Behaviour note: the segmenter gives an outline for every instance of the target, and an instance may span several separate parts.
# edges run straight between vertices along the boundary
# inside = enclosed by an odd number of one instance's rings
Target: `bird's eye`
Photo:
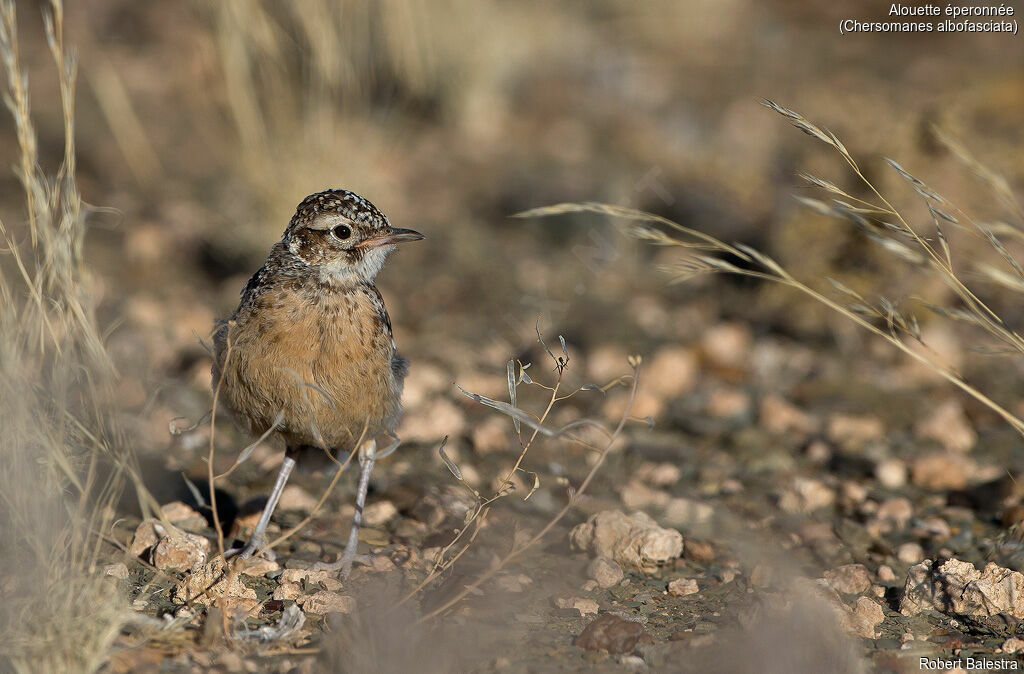
[[[348,226],[344,225],[338,225],[331,230],[333,235],[340,240],[348,239],[351,235],[351,230]]]

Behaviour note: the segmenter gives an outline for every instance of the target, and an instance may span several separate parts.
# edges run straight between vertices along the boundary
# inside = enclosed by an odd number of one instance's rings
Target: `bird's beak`
[[[404,242],[421,240],[425,238],[423,234],[411,229],[390,227],[380,235],[365,239],[356,244],[354,247],[359,248],[372,248]]]

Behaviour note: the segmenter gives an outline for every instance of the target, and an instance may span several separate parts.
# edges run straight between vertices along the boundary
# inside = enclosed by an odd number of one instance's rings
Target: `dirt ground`
[[[1024,176],[1024,65],[1015,35],[838,33],[841,19],[887,20],[889,4],[861,1],[825,6],[787,0],[566,4],[475,1],[182,3],[105,0],[66,7],[65,39],[78,53],[77,176],[89,229],[83,253],[107,349],[117,368],[114,417],[127,436],[147,497],[126,488],[96,570],[126,599],[127,618],[101,668],[108,672],[277,671],[470,671],[917,672],[923,662],[988,658],[986,669],[1020,667],[1024,645],[1022,435],[992,406],[1023,416],[1020,351],[994,353],[992,333],[929,306],[964,309],[964,300],[942,276],[874,245],[884,215],[863,229],[813,211],[793,196],[815,196],[798,173],[819,175],[856,200],[877,200],[838,154],[759,103],[769,97],[837,134],[871,183],[923,231],[934,226],[926,204],[884,159],[890,156],[976,220],[1020,234],[1021,214],[940,139],[949,133],[1018,195]],[[273,483],[281,451],[264,442],[235,464],[249,441],[220,413],[212,430],[209,342],[215,319],[228,315],[303,196],[327,187],[345,187],[368,197],[395,223],[428,235],[392,256],[378,280],[401,352],[411,360],[399,450],[374,469],[359,552],[369,557],[344,580],[308,569],[340,553],[353,515],[355,476],[324,461],[299,467],[271,525],[271,537],[302,525],[274,550],[277,558],[250,569],[220,567],[206,462],[213,447],[217,512],[226,547],[246,539]],[[830,298],[833,278],[874,304],[914,316],[923,343],[911,347],[963,375],[982,400],[805,294],[738,275],[706,275],[674,284],[672,268],[693,253],[636,239],[619,220],[584,211],[548,217],[511,217],[553,203],[592,201],[637,208],[724,240],[753,245]],[[1021,322],[1020,283],[991,283],[984,270],[1020,253],[1022,236],[1000,235],[1006,257],[970,228],[948,225],[946,233],[958,272],[1011,333]],[[37,6],[18,2],[21,54],[30,80],[42,162],[56,165],[63,149],[59,96]],[[502,484],[533,430],[459,390],[508,402],[508,361],[540,383],[576,393],[554,405],[541,432],[505,489]],[[22,185],[6,174],[0,181],[4,223],[23,222]],[[518,407],[539,416],[549,394],[537,384],[519,383]],[[581,526],[614,520],[605,545],[581,543]],[[15,128],[0,128],[0,155],[17,157]],[[478,499],[508,491],[477,518]],[[468,543],[449,569],[432,571]]]

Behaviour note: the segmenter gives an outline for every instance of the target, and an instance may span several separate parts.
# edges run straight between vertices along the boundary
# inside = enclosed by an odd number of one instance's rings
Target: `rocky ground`
[[[277,560],[223,567],[208,512],[189,492],[163,506],[163,520],[122,521],[117,536],[128,552],[105,569],[140,614],[139,632],[127,634],[111,671],[144,671],[159,659],[165,671],[188,671],[215,666],[227,671],[262,671],[270,658],[281,671],[316,671],[325,657],[336,663],[374,662],[385,671],[413,662],[498,671],[621,671],[918,671],[920,657],[1016,659],[1024,644],[1017,630],[1024,613],[1024,579],[1017,528],[1024,511],[1011,452],[1019,440],[987,414],[939,385],[930,374],[883,356],[852,376],[838,356],[777,338],[756,338],[741,323],[712,324],[690,345],[663,347],[647,359],[633,416],[654,419],[653,429],[638,420],[615,444],[584,499],[544,540],[436,618],[418,623],[553,517],[590,468],[594,456],[557,439],[533,446],[524,465],[540,481],[534,492],[526,475],[513,494],[498,502],[467,554],[449,571],[402,603],[403,597],[425,578],[476,502],[469,489],[455,481],[428,437],[450,434],[447,453],[468,483],[484,492],[520,451],[510,419],[488,412],[434,377],[430,366],[412,370],[407,428],[416,439],[375,471],[360,548],[372,559],[343,580],[309,566],[336,557],[351,517],[351,478],[343,479],[308,525],[277,549]],[[220,487],[228,543],[247,536],[280,457],[262,444]],[[314,510],[331,477],[323,470],[300,474],[283,496],[271,536],[297,524]],[[621,415],[625,388],[578,394],[565,414]],[[174,439],[193,457],[180,465],[204,495],[206,432],[201,427]],[[586,379],[602,377],[627,354],[608,347],[586,357]],[[498,398],[503,377],[481,373],[473,385]],[[218,472],[231,467],[236,455],[218,456]],[[951,332],[943,337],[954,355],[958,344]],[[382,630],[368,637],[367,622]]]
[[[275,671],[470,671],[917,672],[921,656],[950,661],[977,655],[1017,665],[1023,637],[1021,438],[1001,417],[843,318],[779,285],[707,276],[676,285],[664,268],[685,261],[678,249],[637,241],[596,213],[514,219],[516,213],[561,202],[596,201],[643,209],[716,237],[757,247],[826,295],[833,277],[871,303],[914,315],[927,350],[1016,415],[1024,414],[1019,357],[978,353],[1000,345],[926,306],[964,307],[949,283],[883,251],[870,240],[887,222],[856,228],[799,205],[808,172],[856,201],[877,198],[835,151],[758,104],[769,96],[839,136],[867,178],[932,242],[939,217],[885,157],[900,163],[979,222],[1000,225],[1001,246],[943,218],[954,268],[1011,329],[1022,324],[1019,280],[1002,254],[1024,259],[1019,210],[1010,203],[1024,181],[1022,74],[1010,35],[836,34],[840,19],[882,20],[889,5],[770,0],[551,3],[484,0],[290,3],[95,0],[67,5],[64,37],[77,57],[76,174],[86,221],[82,283],[117,375],[111,416],[138,471],[103,535],[100,571],[132,611],[107,667],[110,672]],[[369,559],[344,580],[309,568],[339,554],[353,514],[354,477],[347,470],[332,489],[331,463],[300,465],[271,524],[271,538],[298,527],[269,560],[224,566],[219,549],[246,540],[273,482],[281,452],[241,436],[222,415],[211,432],[209,338],[216,318],[228,315],[304,195],[327,187],[347,187],[371,199],[396,224],[422,230],[427,238],[392,257],[377,280],[390,312],[397,344],[411,362],[399,451],[375,469],[359,548]],[[530,362],[529,378],[551,385],[557,368],[535,339],[537,319],[550,346],[565,338],[566,390],[614,382],[643,357],[633,416],[603,454],[562,437],[540,436],[504,486],[529,430],[458,390],[508,401],[506,361]],[[41,169],[55,177],[66,147],[62,100],[37,3],[20,3],[18,44],[29,81]],[[591,420],[613,429],[627,408],[629,380],[558,401],[545,423],[605,448]],[[25,189],[14,171],[0,176],[0,219],[27,252]],[[16,166],[22,128],[6,121],[0,132],[4,162]],[[445,573],[430,574],[463,529],[471,544]],[[535,414],[544,409],[546,391],[522,382],[517,405]],[[965,168],[935,128],[962,142],[979,161]],[[571,509],[559,515],[603,455],[604,460]],[[211,446],[218,518],[213,517],[208,479]],[[474,521],[479,498],[505,493]],[[1006,176],[995,193],[978,176]],[[547,526],[546,535],[524,551],[519,547]],[[19,278],[7,252],[0,261]]]

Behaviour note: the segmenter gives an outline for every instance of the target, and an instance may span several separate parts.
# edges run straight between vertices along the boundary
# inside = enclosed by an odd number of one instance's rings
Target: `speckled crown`
[[[330,189],[309,195],[298,204],[296,211],[289,224],[289,229],[312,222],[318,214],[332,211],[336,212],[355,223],[375,229],[382,229],[390,225],[387,218],[369,201],[356,193],[342,189]]]

